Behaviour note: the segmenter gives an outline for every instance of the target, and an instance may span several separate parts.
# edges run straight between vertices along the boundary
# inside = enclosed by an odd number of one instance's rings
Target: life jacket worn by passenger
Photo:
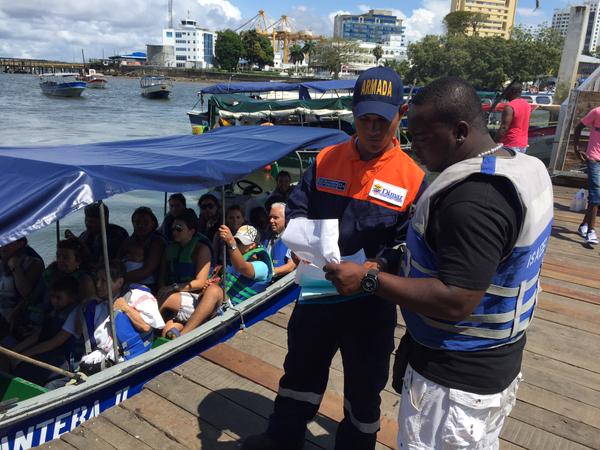
[[[421,344],[429,348],[462,351],[472,351],[505,345],[520,339],[531,321],[539,292],[539,276],[543,258],[551,231],[553,216],[553,196],[552,185],[546,168],[541,161],[533,157],[518,153],[510,158],[490,156],[482,158],[471,158],[455,164],[447,169],[432,183],[419,200],[409,230],[404,265],[404,275],[413,278],[428,278],[437,276],[437,258],[425,239],[431,206],[438,195],[470,176],[479,173],[494,176],[502,176],[511,181],[518,195],[523,213],[523,223],[516,242],[509,256],[500,263],[489,287],[478,305],[469,317],[459,322],[448,321],[430,317],[402,308],[402,313],[411,336]]]
[[[286,256],[288,252],[288,248],[280,238],[274,238],[271,245],[269,249],[269,254],[272,261],[273,267],[278,267],[283,266],[286,262]],[[263,242],[263,246],[267,249],[270,242],[268,239]]]
[[[196,263],[193,259],[193,255],[195,250],[198,245],[207,245],[209,249],[212,249],[212,244],[203,234],[197,234],[183,247],[175,242],[169,243],[166,250],[166,255],[168,270],[167,284],[180,283],[188,282],[196,278]]]
[[[273,272],[273,268],[271,258],[265,249],[261,245],[243,255],[245,261],[249,261],[256,255],[256,260],[264,262],[267,266],[268,270],[268,275],[266,280],[262,281],[257,281],[244,276],[232,266],[228,266],[226,278],[226,290],[231,302],[235,305],[239,304],[256,294],[264,291],[268,286],[272,278]]]

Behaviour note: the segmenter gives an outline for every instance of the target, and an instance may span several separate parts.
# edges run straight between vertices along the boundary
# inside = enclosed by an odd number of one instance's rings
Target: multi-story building
[[[405,28],[402,24],[402,19],[393,15],[391,11],[385,10],[370,10],[369,12],[361,15],[340,14],[335,16],[334,23],[334,37],[365,42],[382,44],[389,35],[401,35],[402,45],[405,45],[404,38],[405,32]]]
[[[589,52],[595,52],[599,44],[600,24],[599,4],[600,0],[590,0],[583,3],[589,7],[589,16],[584,47],[584,51]],[[555,9],[554,12],[552,22],[552,28],[560,32],[563,37],[566,36],[570,18],[570,7],[562,9]]]
[[[480,36],[499,36],[508,39],[514,26],[517,0],[451,0],[451,12],[460,11],[465,11],[485,14],[488,18],[478,27],[477,34]],[[472,29],[467,31],[471,33]]]
[[[216,40],[216,33],[197,26],[197,21],[189,19],[183,19],[179,28],[171,28],[163,29],[162,40],[163,46],[171,46],[175,49],[173,53],[175,61],[165,61],[169,67],[188,68],[196,68],[203,69],[213,67],[215,56],[214,48]]]

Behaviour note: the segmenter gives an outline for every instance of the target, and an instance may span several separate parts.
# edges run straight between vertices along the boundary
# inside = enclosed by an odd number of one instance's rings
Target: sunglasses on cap
[[[172,230],[174,231],[181,232],[183,230],[183,226],[179,224],[175,224],[172,226]]]
[[[200,207],[201,210],[210,209],[214,209],[215,207],[216,206],[212,203],[210,204],[201,204]]]

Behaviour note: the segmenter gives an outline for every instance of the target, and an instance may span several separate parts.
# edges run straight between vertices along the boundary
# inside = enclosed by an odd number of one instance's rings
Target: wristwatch
[[[228,245],[228,247],[230,250],[231,251],[232,251],[238,248],[237,247],[236,243],[235,242],[234,244]]]
[[[379,286],[378,276],[379,270],[371,267],[361,281],[361,287],[364,293],[371,294],[375,293]]]

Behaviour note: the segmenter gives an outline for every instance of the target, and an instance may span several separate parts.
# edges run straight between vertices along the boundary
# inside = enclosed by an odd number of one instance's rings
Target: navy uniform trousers
[[[380,394],[388,380],[390,356],[394,348],[394,331],[396,324],[396,306],[373,295],[361,298],[335,303],[338,298],[332,298],[332,303],[326,304],[297,303],[288,324],[288,352],[284,365],[285,374],[281,379],[273,413],[270,417],[268,435],[279,442],[304,440],[307,422],[313,419],[317,412],[328,382],[329,368],[333,357],[339,348],[344,368],[344,418],[337,429],[335,450],[366,450],[375,448],[376,434],[380,427]]]

